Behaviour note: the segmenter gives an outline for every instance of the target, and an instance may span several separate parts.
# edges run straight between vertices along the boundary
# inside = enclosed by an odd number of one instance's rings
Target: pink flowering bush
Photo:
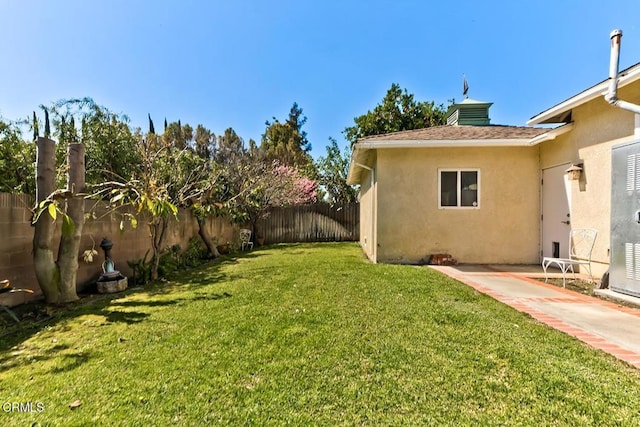
[[[285,165],[280,164],[274,160],[272,170],[268,172],[264,176],[266,187],[271,194],[270,201],[270,206],[286,206],[313,203],[317,201],[317,193],[318,183],[299,173],[295,168]]]

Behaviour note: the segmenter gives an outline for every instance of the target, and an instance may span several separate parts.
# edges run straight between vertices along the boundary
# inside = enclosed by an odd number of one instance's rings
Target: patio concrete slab
[[[474,275],[473,280],[477,283],[489,287],[495,291],[509,298],[529,298],[533,297],[544,298],[551,298],[559,296],[554,289],[543,287],[527,282],[523,282],[517,286],[514,286],[513,281],[513,277],[496,275],[495,270],[491,275],[481,276]]]
[[[544,312],[580,329],[587,331],[621,347],[640,354],[640,317],[611,308],[601,306],[597,304],[576,302],[558,303],[542,301],[529,303],[533,308]]]
[[[489,266],[477,266],[431,266],[430,267],[462,282],[518,310],[529,314],[541,322],[575,337],[592,346],[608,353],[640,369],[640,309],[624,307],[614,303],[541,282],[530,277],[540,277],[541,269],[537,266]]]

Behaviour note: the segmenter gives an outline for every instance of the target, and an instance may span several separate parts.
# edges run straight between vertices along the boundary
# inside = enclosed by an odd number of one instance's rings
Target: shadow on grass
[[[0,365],[3,371],[16,367],[37,362],[49,360],[55,357],[58,357],[58,354],[67,350],[71,347],[65,344],[59,344],[49,349],[45,350],[40,354],[35,355],[31,355],[27,358],[16,357],[25,350],[25,346],[17,346],[11,354],[5,352],[0,358]]]
[[[54,372],[64,372],[74,369],[88,361],[92,354],[86,352],[68,353],[68,346],[57,345],[45,350],[40,350],[35,354],[29,354],[24,343],[32,337],[54,326],[58,331],[63,332],[68,329],[67,322],[82,316],[96,316],[103,317],[106,323],[123,323],[129,325],[142,323],[151,315],[142,308],[185,305],[192,301],[205,300],[221,300],[233,297],[229,292],[215,293],[202,293],[205,286],[211,286],[224,280],[228,280],[228,276],[220,272],[221,267],[230,264],[237,263],[239,259],[260,256],[256,253],[244,253],[234,257],[225,257],[215,262],[210,262],[201,266],[172,274],[167,281],[158,281],[143,287],[134,287],[118,294],[93,294],[82,296],[80,301],[61,307],[47,306],[43,301],[32,303],[27,307],[15,307],[15,311],[20,313],[21,323],[0,330],[0,365],[3,371],[30,363],[55,359],[60,359]],[[164,300],[122,300],[139,294],[150,296],[162,295]],[[189,296],[185,297],[184,292],[195,291]],[[172,293],[176,294],[174,298],[170,297]]]
[[[75,353],[66,354],[62,355],[59,359],[59,365],[55,366],[51,371],[53,373],[61,373],[68,372],[79,367],[85,363],[90,359],[90,353],[84,352],[73,352]]]
[[[131,324],[138,323],[144,320],[150,314],[144,312],[116,311],[109,311],[106,317],[106,321],[109,323],[124,322],[122,323]]]

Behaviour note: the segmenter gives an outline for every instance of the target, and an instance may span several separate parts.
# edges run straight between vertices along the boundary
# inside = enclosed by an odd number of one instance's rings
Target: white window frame
[[[481,173],[479,168],[438,168],[438,208],[441,209],[475,210],[480,209],[481,203]],[[461,206],[461,172],[477,172],[477,206]],[[441,183],[442,172],[457,172],[457,206],[443,206],[441,197],[442,193]]]

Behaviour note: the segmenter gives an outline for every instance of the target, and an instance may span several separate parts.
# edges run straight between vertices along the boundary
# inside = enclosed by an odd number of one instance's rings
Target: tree
[[[170,179],[169,194],[176,205],[192,211],[198,223],[198,233],[208,251],[209,257],[215,258],[220,255],[208,231],[206,224],[206,218],[219,212],[222,205],[222,187],[219,179],[223,166],[216,163],[214,159],[201,156],[194,150],[186,148],[174,157],[174,165]],[[197,128],[203,128],[200,124]]]
[[[138,173],[141,163],[137,146],[137,140],[129,125],[129,120],[127,116],[111,112],[108,108],[97,104],[93,99],[88,97],[76,99],[63,99],[56,102],[47,109],[51,112],[53,124],[56,130],[54,134],[60,142],[82,142],[86,151],[86,179],[87,185],[93,185],[102,182],[116,180],[125,182]],[[57,153],[57,164],[64,164],[66,153],[64,144],[58,144]],[[80,122],[80,134],[75,124]],[[57,181],[62,182],[62,175]]]
[[[193,140],[193,129],[189,124],[182,125],[180,120],[177,122],[171,122],[165,128],[162,138],[164,144],[181,150],[189,146],[191,141]]]
[[[212,159],[214,155],[216,146],[216,138],[215,134],[208,129],[203,126],[204,125],[199,124],[196,128],[194,139],[195,143],[195,150],[198,155],[202,158],[207,159]]]
[[[148,133],[153,134],[155,134],[155,130],[153,122],[151,118],[150,113],[148,115],[149,125],[149,129]],[[166,129],[166,124],[165,126],[165,131]]]
[[[19,124],[5,121],[0,118],[0,192],[17,193],[22,193],[34,195],[35,191],[35,171],[33,159],[35,158],[35,144],[23,140]]]
[[[343,133],[352,146],[360,138],[368,136],[400,131],[418,129],[446,124],[446,108],[442,105],[436,105],[433,101],[416,102],[413,94],[409,94],[406,89],[402,90],[399,85],[394,83],[388,91],[380,104],[376,105],[373,111],[369,111],[365,114],[354,118],[355,125],[345,128]]]
[[[135,148],[141,162],[138,174],[127,181],[111,181],[99,183],[94,186],[97,190],[92,196],[99,199],[108,198],[114,212],[128,206],[132,206],[135,214],[125,211],[120,226],[124,231],[124,219],[128,218],[133,228],[137,227],[136,213],[145,215],[149,229],[152,255],[151,262],[151,280],[157,280],[159,263],[170,216],[177,218],[177,205],[172,201],[169,190],[171,173],[174,171],[175,163],[168,146],[160,143],[160,138],[151,132],[144,137],[139,133],[139,141]]]
[[[80,241],[84,222],[85,158],[84,144],[78,143],[67,144],[67,185],[65,190],[55,190],[55,142],[47,137],[37,137],[36,214],[33,221],[35,225],[33,244],[33,255],[36,277],[48,304],[64,304],[78,299],[76,291],[76,279]],[[57,260],[54,258],[53,235],[58,212],[62,213],[62,234],[60,239]],[[45,134],[49,134],[49,120],[46,114],[45,123]]]
[[[223,163],[231,158],[241,156],[245,154],[244,142],[242,138],[238,136],[234,129],[230,127],[225,130],[224,134],[218,137],[218,144],[217,159]]]
[[[285,122],[281,122],[274,117],[272,122],[266,121],[266,127],[265,132],[262,136],[261,148],[268,160],[276,160],[283,164],[295,167],[299,170],[303,171],[313,178],[315,173],[313,161],[309,153],[311,149],[311,145],[308,140],[306,132],[301,129],[308,119],[303,115],[303,111],[295,102],[290,110],[288,118]]]
[[[307,117],[303,115],[303,111],[295,101],[290,110],[286,123],[288,126],[296,131],[296,144],[304,153],[309,153],[312,147],[308,140],[306,131],[302,131],[302,127],[307,121]]]
[[[349,167],[351,150],[347,146],[342,154],[336,140],[330,137],[329,139],[330,143],[326,148],[327,153],[326,157],[320,157],[317,162],[317,167],[319,175],[319,182],[323,187],[326,192],[328,200],[331,204],[345,204],[357,202],[357,191],[355,187],[346,183]]]
[[[199,233],[211,256],[220,256],[206,228],[205,220],[207,216],[216,212],[216,208],[221,207],[220,198],[219,166],[213,159],[200,156],[195,149],[187,145],[181,149],[176,148],[176,139],[170,135],[177,136],[179,131],[192,128],[173,122],[169,126],[163,137],[150,133],[143,137],[139,136],[138,152],[141,163],[140,171],[136,177],[126,182],[109,182],[99,185],[98,197],[109,195],[112,206],[116,209],[133,206],[135,214],[143,214],[149,227],[151,244],[151,280],[157,280],[160,256],[164,248],[165,236],[171,217],[177,218],[178,207],[190,209],[195,214],[199,227]],[[124,220],[128,218],[134,228],[137,224],[137,220],[131,212],[124,211],[121,225],[123,229]],[[200,125],[198,129],[205,130]]]
[[[243,157],[239,165],[233,169],[240,170],[241,174],[227,179],[232,186],[231,192],[234,196],[225,201],[226,214],[236,223],[250,223],[254,235],[258,235],[257,222],[266,216],[271,208],[277,206],[289,206],[302,204],[313,203],[317,201],[317,182],[310,179],[293,167],[282,164],[276,160],[270,162],[265,159],[264,153],[258,151],[258,155],[248,155]]]

